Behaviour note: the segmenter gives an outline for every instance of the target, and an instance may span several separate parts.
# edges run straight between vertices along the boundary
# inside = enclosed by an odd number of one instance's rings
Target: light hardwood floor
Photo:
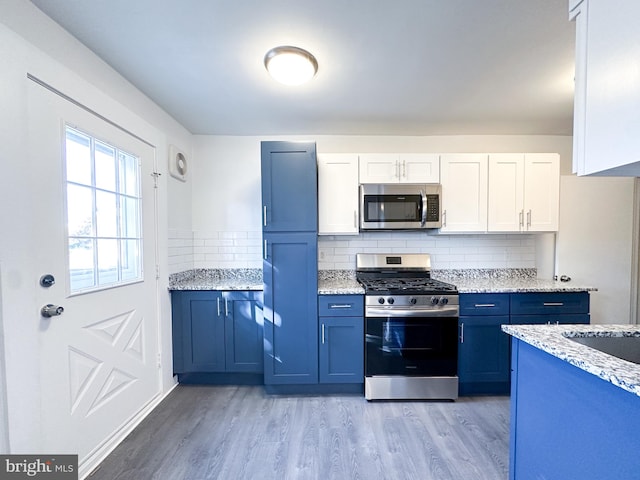
[[[367,479],[428,480],[432,479],[489,480],[506,479],[508,475],[509,397],[465,397],[453,402],[367,402],[362,396],[350,395],[312,396],[275,396],[266,394],[261,387],[229,386],[178,386],[124,441],[89,478],[93,480],[197,480],[214,479],[237,480],[329,479],[342,480]]]

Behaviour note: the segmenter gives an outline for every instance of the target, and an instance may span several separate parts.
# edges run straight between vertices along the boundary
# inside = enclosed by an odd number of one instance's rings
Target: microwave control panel
[[[440,200],[439,195],[435,194],[426,194],[427,202],[426,222],[435,222],[439,221],[439,217],[440,207],[439,202]]]

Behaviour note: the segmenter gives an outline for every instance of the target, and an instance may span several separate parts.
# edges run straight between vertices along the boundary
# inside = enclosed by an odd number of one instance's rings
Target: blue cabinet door
[[[473,394],[501,394],[508,393],[509,385],[509,338],[501,329],[501,324],[509,324],[509,316],[510,294],[489,294],[461,294],[459,298],[460,304],[460,316],[459,320],[460,336],[458,348],[458,363],[459,391],[460,395]]]
[[[225,372],[224,341],[224,320],[222,308],[222,296],[220,292],[208,291],[185,291],[172,294],[179,298],[177,302],[179,321],[181,325],[181,345],[176,345],[181,351],[178,356],[181,357],[181,365],[176,373],[201,372]]]
[[[360,317],[320,317],[319,379],[320,383],[364,383],[364,338],[363,325],[364,319]]]
[[[263,232],[317,232],[317,174],[316,151],[315,143],[305,142],[261,142],[261,158],[263,222]]]
[[[459,361],[458,370],[460,383],[489,382],[504,383],[505,389],[509,379],[509,337],[501,329],[501,325],[509,323],[509,316],[464,316],[459,319],[461,334],[459,349]]]
[[[319,383],[364,383],[364,324],[363,311],[364,299],[362,295],[319,296],[319,310],[322,315],[319,319],[319,334],[320,338],[319,353]]]
[[[223,292],[225,319],[225,368],[227,372],[263,373],[263,317],[262,292],[244,291]]]
[[[264,370],[265,384],[312,384],[318,382],[317,275],[317,233],[264,234],[266,257],[263,262],[264,290]]]

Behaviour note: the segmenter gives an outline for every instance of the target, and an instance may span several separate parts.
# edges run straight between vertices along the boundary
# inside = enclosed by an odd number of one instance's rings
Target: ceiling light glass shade
[[[286,85],[300,85],[312,79],[316,74],[318,67],[317,61],[312,54],[300,48],[291,46],[279,46],[268,51],[264,58],[264,63],[267,70],[275,80]]]

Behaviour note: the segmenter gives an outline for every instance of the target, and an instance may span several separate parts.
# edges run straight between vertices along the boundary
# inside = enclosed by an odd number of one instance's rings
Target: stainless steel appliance
[[[360,189],[361,212],[360,221],[360,230],[385,230],[400,229],[404,230],[438,228],[442,227],[441,202],[441,184],[361,184]]]
[[[356,278],[365,287],[365,396],[367,400],[396,399],[444,399],[455,400],[458,396],[457,357],[459,304],[457,287],[431,278],[430,256],[426,254],[358,254],[356,260]]]

